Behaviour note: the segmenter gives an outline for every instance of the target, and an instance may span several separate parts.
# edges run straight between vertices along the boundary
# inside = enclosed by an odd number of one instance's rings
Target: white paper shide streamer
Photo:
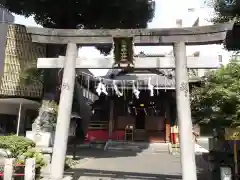
[[[123,95],[123,93],[119,91],[118,86],[117,88],[116,82],[117,81],[113,80],[113,87],[115,92],[118,97],[124,96]]]
[[[148,83],[148,89],[150,92],[150,96],[153,97],[154,95],[154,87],[151,83],[151,78],[149,76]]]
[[[100,97],[101,93],[105,93],[103,94],[108,95],[108,93],[106,87],[102,82],[101,79],[96,89],[96,91]]]
[[[139,99],[139,96],[140,92],[136,87],[133,81],[133,85],[132,89],[133,87],[133,92],[136,98]]]

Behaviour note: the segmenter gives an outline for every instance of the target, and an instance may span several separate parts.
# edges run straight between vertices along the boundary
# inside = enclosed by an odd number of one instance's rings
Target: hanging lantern
[[[133,37],[115,37],[113,38],[114,48],[114,60],[115,58],[114,66],[121,67],[132,67],[134,65],[133,60]]]
[[[123,93],[119,91],[119,90],[116,84],[115,80],[113,80],[113,87],[115,92],[118,97],[124,96],[123,95]]]

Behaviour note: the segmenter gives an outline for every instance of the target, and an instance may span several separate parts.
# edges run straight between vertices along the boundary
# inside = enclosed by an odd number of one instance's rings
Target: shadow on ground
[[[196,161],[197,171],[198,180],[211,180],[211,173],[209,169],[209,166],[207,161],[208,157],[208,153],[204,153],[202,154],[197,154],[195,157]]]
[[[68,148],[67,155],[73,155],[75,152],[76,156],[77,156],[93,158],[105,158],[122,157],[135,156],[143,151],[150,148],[150,143],[119,143],[117,144],[113,144],[110,146],[108,146],[108,150],[106,151],[104,150],[105,144],[96,144],[91,147],[74,147],[73,145],[69,145]],[[166,151],[165,148],[164,151]]]
[[[78,148],[76,152],[76,155],[77,159],[82,158],[107,158],[122,157],[126,157],[135,156],[140,152],[130,151],[104,151],[104,149],[85,148]],[[73,154],[71,150],[70,149],[67,153],[67,155],[71,155]]]
[[[74,179],[72,180],[80,180],[87,179],[91,180],[91,178],[93,179],[98,178],[98,180],[103,180],[118,179],[139,180],[179,180],[183,178],[179,175],[171,175],[157,174],[139,173],[124,172],[116,171],[97,170],[87,169],[75,169],[74,172]]]
[[[154,174],[145,172],[146,173],[132,172],[125,172],[111,169],[111,170],[106,169],[102,170],[84,166],[69,170],[68,173],[74,174],[74,180],[94,179],[97,180],[125,179],[134,180],[178,180],[182,179],[181,175],[177,174],[165,174],[164,170],[158,174]],[[122,157],[131,157],[136,156],[140,152],[132,151],[105,151],[102,149],[79,148],[76,154],[78,159],[90,158],[97,159],[113,158]],[[198,180],[210,180],[210,172],[208,167],[207,158],[207,153],[202,154],[198,154],[195,156],[196,160]],[[162,154],[161,157],[165,157],[166,159],[155,159],[160,162],[158,163],[168,164],[168,157],[173,157],[167,153],[169,152],[159,152]],[[179,155],[170,161],[174,163],[179,163],[179,172],[181,172],[180,161]],[[168,168],[172,168],[170,163]],[[134,161],[133,164],[134,166]]]

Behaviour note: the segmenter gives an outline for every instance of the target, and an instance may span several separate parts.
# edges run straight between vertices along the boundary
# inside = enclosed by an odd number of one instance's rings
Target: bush
[[[65,164],[64,169],[66,170],[72,168],[76,167],[74,166],[80,163],[81,159],[74,159],[67,157],[65,159]]]
[[[47,164],[44,158],[44,156],[41,152],[37,152],[37,151],[33,149],[29,149],[29,150],[25,152],[20,156],[19,157],[17,160],[17,163],[20,164],[24,164],[26,159],[32,158],[35,159],[36,163],[36,173],[39,174],[42,167],[46,166]]]
[[[11,153],[9,158],[16,158],[20,155],[21,155],[26,152],[29,148],[35,147],[35,143],[31,140],[27,138],[20,136],[10,135],[12,136],[0,136],[0,148],[3,149],[9,150]]]

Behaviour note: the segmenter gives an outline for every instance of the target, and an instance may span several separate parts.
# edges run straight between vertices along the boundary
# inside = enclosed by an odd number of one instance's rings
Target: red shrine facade
[[[176,109],[174,97],[174,91],[166,91],[160,90],[157,96],[149,97],[149,91],[141,91],[139,99],[137,99],[131,95],[130,96],[131,92],[129,92],[129,96],[124,97],[108,96],[102,96],[93,104],[93,108],[94,114],[90,120],[89,127],[87,135],[89,141],[106,141],[110,139],[115,140],[137,141],[158,142],[166,142],[170,141],[170,126],[175,122],[171,122],[171,118],[175,120],[175,113]]]
[[[152,82],[155,87],[152,96],[148,87],[147,75],[145,75],[138,79],[137,88],[139,91],[139,97],[136,97],[135,90],[133,87],[133,81],[129,80],[130,77],[124,77],[120,76],[110,80],[103,79],[103,84],[105,84],[108,94],[101,93],[98,100],[95,101],[92,105],[92,111],[93,113],[89,123],[86,135],[87,141],[104,142],[109,140],[126,141],[162,142],[170,142],[170,137],[171,127],[176,124],[176,112],[175,85],[174,77],[170,77],[156,75],[152,75]],[[120,83],[118,86],[122,96],[118,96],[112,84],[113,79]],[[127,79],[127,83],[123,83],[122,79]],[[95,84],[93,91],[96,90],[96,81]]]

